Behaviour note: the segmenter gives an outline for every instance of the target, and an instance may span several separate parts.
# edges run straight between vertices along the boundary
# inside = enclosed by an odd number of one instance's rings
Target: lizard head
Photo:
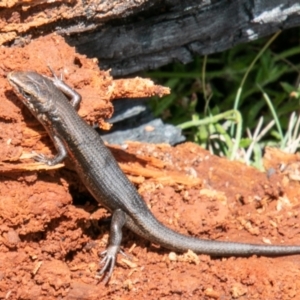
[[[55,98],[55,94],[60,92],[55,87],[52,80],[33,71],[14,71],[8,74],[7,78],[14,91],[25,105],[38,120],[43,124],[48,123],[51,115],[52,119],[56,115]]]
[[[15,71],[10,73],[9,73],[7,77],[9,82],[13,88],[15,93],[19,96],[22,101],[32,112],[39,113],[43,113],[49,110],[49,105],[51,101],[51,97],[49,97],[49,89],[53,83],[47,78],[35,72],[31,71],[24,72],[20,71]]]

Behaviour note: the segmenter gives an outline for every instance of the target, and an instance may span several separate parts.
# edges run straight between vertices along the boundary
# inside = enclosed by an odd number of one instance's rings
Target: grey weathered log
[[[182,0],[166,1],[152,0],[131,12],[126,11],[116,16],[112,24],[111,19],[105,23],[97,24],[99,20],[96,14],[85,23],[86,31],[82,34],[73,34],[82,31],[82,22],[79,27],[66,28],[59,31],[65,34],[68,42],[76,47],[79,52],[99,59],[101,67],[105,69],[112,68],[112,76],[122,76],[149,69],[154,69],[174,61],[179,61],[185,63],[192,61],[194,54],[204,55],[222,51],[238,44],[248,42],[284,29],[299,26],[300,22],[300,2],[292,0],[238,0],[234,1],[222,0],[200,0],[186,1]]]

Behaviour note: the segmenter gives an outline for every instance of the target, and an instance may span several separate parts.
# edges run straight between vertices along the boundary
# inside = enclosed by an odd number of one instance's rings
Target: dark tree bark
[[[153,69],[174,61],[186,63],[191,61],[194,54],[202,55],[222,51],[240,43],[244,43],[273,33],[280,30],[300,25],[300,3],[294,0],[177,0],[114,0],[72,0],[67,2],[59,0],[49,1],[40,0],[28,2],[20,0],[0,1],[0,17],[2,21],[0,29],[0,44],[14,41],[14,44],[26,43],[35,37],[54,31],[65,36],[70,45],[75,46],[79,52],[99,59],[101,67],[105,69],[111,68],[113,76],[122,76],[144,70]]]
[[[230,1],[226,0],[212,1],[199,0],[189,1],[178,0],[176,1],[158,1],[146,10],[138,12],[123,24],[121,21],[106,25],[92,32],[77,36],[68,36],[68,42],[76,47],[79,52],[84,53],[91,57],[98,57],[102,68],[106,69],[111,68],[113,76],[122,76],[143,70],[154,69],[171,62],[178,61],[185,63],[191,62],[194,54],[204,55],[222,51],[238,44],[248,42],[287,28],[299,26],[300,22],[300,4],[292,0],[262,0],[256,1],[244,0]]]

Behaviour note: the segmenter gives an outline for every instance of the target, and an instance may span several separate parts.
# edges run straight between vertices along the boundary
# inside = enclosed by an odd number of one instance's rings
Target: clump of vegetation
[[[282,33],[277,33],[269,39],[263,39],[247,44],[239,45],[223,53],[202,57],[196,57],[192,63],[186,65],[174,64],[164,67],[157,71],[146,74],[163,85],[171,87],[172,94],[162,99],[154,98],[151,103],[155,116],[159,116],[167,122],[172,123],[183,129],[188,139],[198,143],[215,154],[243,161],[247,164],[263,169],[262,158],[265,146],[279,147],[284,150],[291,153],[295,152],[299,146],[300,136],[300,118],[299,114],[300,94],[300,60],[299,29],[295,29]]]

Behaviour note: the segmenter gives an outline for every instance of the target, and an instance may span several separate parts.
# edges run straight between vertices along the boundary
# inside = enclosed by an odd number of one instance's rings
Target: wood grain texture
[[[245,43],[287,28],[299,26],[300,22],[300,4],[293,0],[239,0],[235,1],[219,0],[193,0],[185,1],[181,0],[125,1],[101,1],[97,0],[83,1],[76,0],[64,1],[16,1],[10,0],[0,4],[3,8],[0,12],[0,17],[2,21],[0,28],[0,44],[9,43],[16,45],[26,44],[32,39],[51,32],[56,32],[64,36],[70,45],[75,46],[77,51],[90,57],[97,57],[103,69],[112,69],[112,76],[122,76],[149,69],[154,69],[171,62],[178,61],[185,63],[192,61],[194,54],[203,55],[222,51],[241,43]]]

